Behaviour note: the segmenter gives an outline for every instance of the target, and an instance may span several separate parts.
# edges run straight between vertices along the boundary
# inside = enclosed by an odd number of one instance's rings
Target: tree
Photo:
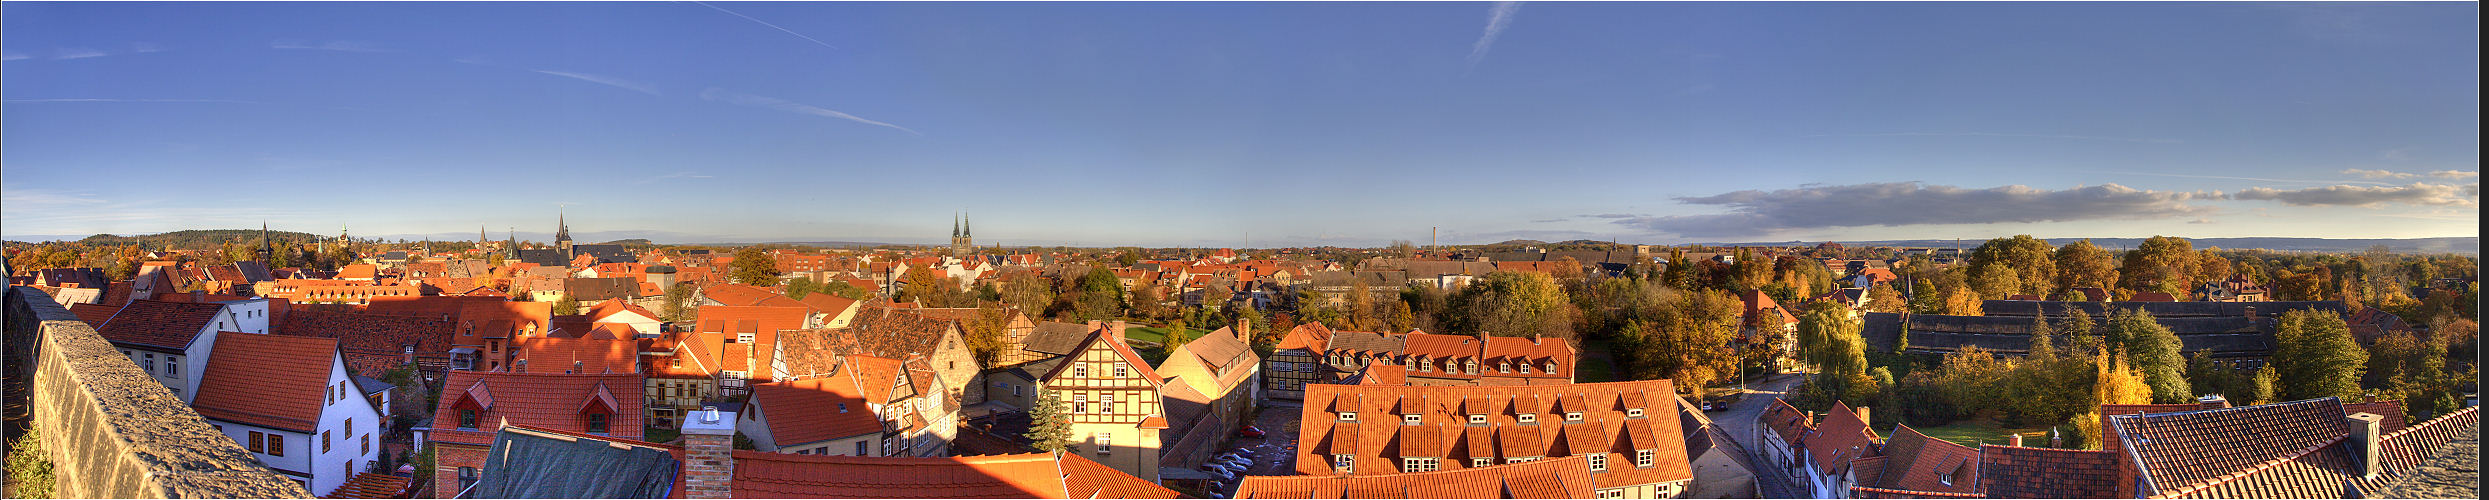
[[[1993,239],[1977,247],[1970,257],[1970,263],[1973,268],[1989,265],[1999,265],[2011,271],[2015,278],[2009,281],[2017,286],[2005,294],[2021,293],[2042,296],[2052,293],[2058,272],[2058,266],[2052,253],[2052,246],[2044,240],[2036,239],[2028,235],[2017,235],[2010,238]],[[1988,290],[1982,289],[1982,295],[2001,299],[2002,295],[1990,295]],[[1991,280],[1991,284],[2000,285],[2006,282]]]
[[[553,304],[551,313],[554,315],[575,315],[581,313],[581,304],[576,298],[564,293],[562,298],[558,300]]]
[[[1691,290],[1695,288],[1698,282],[1695,271],[1696,264],[1687,260],[1685,253],[1682,249],[1672,249],[1662,273],[1662,281],[1671,287],[1682,290]]]
[[[991,366],[1003,353],[1003,349],[1007,347],[1005,332],[1010,315],[1000,303],[980,303],[976,314],[961,325],[964,339],[980,366]]]
[[[2082,287],[2097,287],[2105,289],[2115,286],[2119,279],[2119,274],[2108,252],[2085,240],[2062,246],[2056,249],[2053,259],[2058,269],[2054,283],[2060,290]],[[2088,300],[2099,301],[2108,299],[2104,297],[2092,297]]]
[[[1818,372],[1846,374],[1853,371],[1863,371],[1865,367],[1863,340],[1860,336],[1862,325],[1859,321],[1850,317],[1849,308],[1837,302],[1825,301],[1812,304],[1800,314],[1796,336],[1800,354],[1804,361]]]
[[[1925,278],[1916,278],[1911,285],[1911,291],[1912,295],[1909,300],[1909,312],[1924,314],[1944,314],[1945,293]]]
[[[2352,337],[2344,321],[2337,315],[2310,309],[2288,311],[2281,316],[2275,335],[2277,346],[2270,363],[2276,369],[2279,385],[2279,399],[2289,401],[2329,397],[2351,398],[2360,395],[2359,383],[2366,364],[2368,355]]]
[[[1092,267],[1088,272],[1080,277],[1076,284],[1074,305],[1075,311],[1081,320],[1105,320],[1120,317],[1124,311],[1123,289],[1120,280],[1110,271],[1102,267]]]
[[[1377,316],[1375,301],[1369,285],[1363,279],[1354,279],[1351,287],[1345,319],[1349,330],[1356,331],[1373,331],[1379,329],[1381,321]]]
[[[1022,437],[1031,441],[1031,446],[1041,451],[1059,454],[1069,451],[1075,440],[1066,406],[1057,392],[1049,387],[1039,389],[1033,408],[1029,412],[1031,420],[1030,428]]]
[[[1568,339],[1573,336],[1573,321],[1578,314],[1562,288],[1546,273],[1492,272],[1471,287],[1475,297],[1470,301],[1470,313],[1475,322],[1473,331],[1509,336],[1541,335],[1549,337]]]
[[[2136,309],[2115,312],[2111,315],[2103,335],[2104,342],[2136,371],[2142,373],[2152,392],[2154,401],[2166,404],[2182,403],[2194,401],[2184,374],[2185,364],[2181,342],[2172,331],[2161,325],[2147,312]]]
[[[1866,296],[1866,302],[1862,308],[1869,312],[1896,313],[1908,311],[1908,303],[1890,283],[1886,282],[1876,284],[1865,292]]]
[[[2200,272],[2200,256],[2194,251],[2190,242],[2180,237],[2155,236],[2145,240],[2133,251],[2127,253],[2119,270],[2119,287],[2132,292],[2156,292],[2183,294],[2193,288],[2193,280]]]
[[[731,264],[730,277],[736,283],[762,287],[773,287],[777,285],[779,275],[774,258],[758,247],[744,247],[736,252]]]
[[[660,321],[681,321],[693,319],[696,309],[690,302],[691,297],[696,288],[690,283],[677,282],[668,287],[660,313]]]
[[[873,295],[873,292],[861,288],[842,280],[831,280],[814,285],[814,293],[825,293],[855,300],[861,300]]]
[[[2024,289],[2023,284],[2015,270],[2000,261],[1984,264],[1973,264],[1968,276],[1970,286],[1981,298],[1989,300],[2003,300]]]
[[[1393,240],[1387,249],[1390,254],[1403,258],[1410,258],[1414,256],[1416,249],[1415,245],[1411,242],[1407,240]]]
[[[816,291],[817,286],[810,277],[799,276],[786,280],[784,295],[792,299],[800,299]]]
[[[1411,308],[1407,302],[1394,299],[1387,303],[1386,325],[1390,332],[1407,332],[1414,328],[1416,323],[1416,318]]]
[[[2199,252],[2197,267],[2198,271],[2193,280],[2198,283],[2218,283],[2231,277],[2233,267],[2228,259],[2217,254],[2215,248],[2208,248]]]

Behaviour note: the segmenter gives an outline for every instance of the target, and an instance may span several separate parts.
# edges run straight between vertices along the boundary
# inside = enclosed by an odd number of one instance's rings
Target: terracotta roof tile
[[[1479,468],[1450,468],[1431,472],[1364,475],[1245,476],[1238,485],[1234,498],[1591,498],[1595,488],[1587,457],[1574,456]]]
[[[2125,458],[2116,453],[2103,450],[2079,450],[1983,445],[1980,449],[1977,479],[1979,490],[1992,498],[2114,498],[2118,496],[2119,468]]]
[[[541,373],[616,374],[638,372],[637,344],[633,341],[602,339],[534,337],[520,342],[516,353],[518,363],[514,371]]]
[[[1814,430],[1802,436],[1803,444],[1818,471],[1827,475],[1837,475],[1845,468],[1850,460],[1875,456],[1879,453],[1876,448],[1877,436],[1852,408],[1837,400],[1834,405],[1816,424]]]
[[[451,371],[445,380],[430,434],[435,442],[488,446],[502,422],[572,432],[586,432],[589,418],[579,410],[601,387],[614,396],[612,403],[618,407],[609,422],[610,437],[638,440],[643,436],[642,407],[646,399],[632,390],[644,387],[643,377],[636,374],[594,375],[580,374]],[[470,391],[478,389],[487,394],[477,418],[478,427],[473,430],[458,429],[458,406]],[[629,392],[629,398],[614,391]]]
[[[172,349],[184,349],[215,321],[224,308],[224,304],[210,303],[188,303],[140,300],[125,306],[97,331],[112,342]]]
[[[736,451],[732,496],[739,498],[1174,498],[1177,493],[1071,454],[1058,459],[1046,454],[1022,454],[955,457],[862,457],[798,455]]]
[[[1905,425],[1901,425],[1883,446],[1882,453],[1889,461],[1879,481],[1867,485],[1877,487],[1906,490],[1964,493],[1974,492],[1976,483],[1978,450],[1948,441],[1929,437]]]
[[[2332,398],[2233,408],[2110,417],[2134,456],[2145,486],[2138,494],[2153,495],[2177,491],[2245,470],[2262,463],[2306,453],[2348,435],[2349,430],[2340,401]]]
[[[788,382],[780,382],[752,385],[751,403],[760,409],[773,436],[780,446],[793,445],[881,432],[883,425],[871,410],[852,376],[829,376]]]
[[[330,368],[339,351],[333,339],[224,332],[218,335],[214,351],[201,375],[199,390],[192,402],[192,407],[205,417],[239,423],[306,432],[313,432],[328,401]]]
[[[1692,478],[1680,424],[1672,407],[1648,409],[1644,418],[1627,418],[1618,404],[1621,393],[1641,392],[1645,401],[1675,401],[1669,380],[1612,383],[1518,386],[1382,386],[1322,384],[1308,386],[1301,422],[1296,473],[1318,476],[1334,475],[1332,454],[1355,454],[1355,477],[1400,472],[1402,457],[1440,457],[1439,467],[1445,470],[1469,468],[1468,457],[1479,456],[1497,458],[1499,463],[1518,458],[1574,456],[1585,453],[1606,453],[1610,469],[1598,474],[1598,484],[1627,485],[1676,481]],[[1423,396],[1423,421],[1431,425],[1456,422],[1461,431],[1413,429],[1403,425],[1398,416],[1403,404]],[[1561,414],[1539,414],[1553,405],[1538,400],[1561,400],[1568,396],[1580,399],[1586,414],[1581,422],[1566,422]],[[1651,468],[1632,467],[1633,442],[1650,443],[1657,459]],[[1466,425],[1471,407],[1490,408],[1487,425]],[[1341,410],[1359,411],[1359,422],[1341,422],[1337,416]],[[1537,413],[1537,423],[1520,424],[1517,413]]]

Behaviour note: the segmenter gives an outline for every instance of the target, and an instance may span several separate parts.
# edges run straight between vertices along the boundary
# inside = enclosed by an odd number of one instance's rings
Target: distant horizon
[[[1370,246],[1394,241],[1492,242],[1515,239],[1664,242],[1946,239],[2019,234],[2185,234],[2200,237],[2424,238],[2479,233],[2479,3],[2121,2],[1626,3],[1187,3],[11,2],[0,4],[0,62],[8,71],[1,227],[21,235],[165,232],[185,227],[339,227],[407,237],[525,229],[547,232],[564,209],[575,232],[674,242],[845,240],[934,241],[964,212],[981,241],[1015,244],[1219,247]]]
[[[591,244],[644,238],[657,245],[718,246],[767,245],[862,246],[949,246],[948,239],[913,242],[900,239],[858,238],[781,239],[740,241],[728,240],[660,240],[636,235],[642,232],[591,232],[573,231],[573,241]],[[1885,243],[1953,241],[1957,238],[1886,238],[1861,240],[1767,240],[1656,242],[1589,240],[1534,240],[1548,244],[1585,241],[1628,245],[1671,246],[1808,246],[1832,243],[1852,245],[1900,246]],[[2085,236],[2033,237],[2059,246],[2076,241],[2137,240],[2158,236],[2175,236],[2192,241],[2212,240],[2407,241],[2477,239],[2478,235],[2464,235],[2402,238],[2339,238],[2272,236],[2226,237],[2198,237],[2175,234],[2156,234],[2136,236]],[[1330,247],[1369,249],[1389,247],[1389,240],[1367,245],[1335,244],[1256,246],[1218,245],[1148,245],[1096,242],[1082,243],[1018,243],[981,241],[975,243],[980,247],[1002,246],[1006,248],[1041,247],[1098,248],[1134,247],[1143,248],[1206,248],[1261,249]],[[147,236],[182,231],[258,231],[258,228],[195,228],[151,233],[95,233],[84,235],[0,235],[0,240],[30,243],[73,242],[100,234],[127,237]],[[357,239],[420,242],[428,238],[436,242],[473,242],[472,233],[462,236],[451,233],[354,235]],[[554,233],[519,231],[514,236],[523,242],[550,243]],[[1441,241],[1442,246],[1478,246],[1498,244],[1528,238],[1510,238],[1493,241]],[[1966,250],[1992,239],[2007,238],[2028,233],[2017,233],[1975,238],[1958,238]],[[298,233],[327,237],[332,235],[270,227],[271,231]],[[504,241],[512,235],[505,232],[487,241]],[[1423,240],[1408,240],[1420,248],[1429,244]],[[2478,253],[2476,248],[2454,253]],[[1911,245],[1908,247],[1939,247],[1943,246]]]

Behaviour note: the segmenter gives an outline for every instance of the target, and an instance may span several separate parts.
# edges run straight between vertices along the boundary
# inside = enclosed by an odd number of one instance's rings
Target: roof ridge
[[[2201,482],[2153,495],[2147,498],[2157,499],[2174,498],[2244,478],[2318,452],[2326,448],[2349,439],[2350,435],[2346,434],[2325,440],[2308,448],[2257,464],[2241,470],[2223,474]]]

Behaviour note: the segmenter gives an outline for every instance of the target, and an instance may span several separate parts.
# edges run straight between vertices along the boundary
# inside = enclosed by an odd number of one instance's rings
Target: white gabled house
[[[235,310],[248,308],[225,304],[135,300],[95,325],[96,330],[141,369],[169,388],[186,403],[195,399],[201,376],[221,332],[265,333],[267,321],[262,315],[257,321],[258,331],[246,329],[248,324]],[[257,311],[265,312],[265,301],[243,301],[259,304]]]
[[[229,333],[216,338],[216,355],[207,363],[193,408],[221,432],[238,442],[263,464],[302,483],[313,493],[328,495],[358,475],[374,470],[381,454],[382,413],[348,372],[335,339],[263,334]]]

